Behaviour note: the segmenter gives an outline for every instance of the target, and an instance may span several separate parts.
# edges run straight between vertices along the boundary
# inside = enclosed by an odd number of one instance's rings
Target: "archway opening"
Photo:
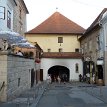
[[[48,74],[51,75],[52,82],[53,82],[57,81],[58,75],[63,83],[63,81],[69,82],[67,81],[69,81],[70,73],[69,69],[68,68],[64,66],[56,65],[57,66],[52,66],[50,69],[49,67]]]

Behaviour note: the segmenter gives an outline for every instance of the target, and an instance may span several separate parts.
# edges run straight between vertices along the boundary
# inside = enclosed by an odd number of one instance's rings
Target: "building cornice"
[[[67,58],[78,59],[82,59],[82,57],[83,57],[81,53],[75,52],[44,52],[42,56],[42,58]]]

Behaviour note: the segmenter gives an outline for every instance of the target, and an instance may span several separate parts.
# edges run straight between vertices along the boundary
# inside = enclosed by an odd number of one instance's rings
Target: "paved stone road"
[[[59,85],[57,84],[53,84],[49,86],[51,87],[45,91],[37,106],[33,106],[36,107],[107,107],[107,104],[101,100],[84,91],[83,87],[78,86],[74,84],[73,85],[69,84],[63,84]]]
[[[34,104],[35,106],[36,102],[37,104],[39,100],[42,95],[42,94],[44,91],[45,87],[47,87],[46,84],[47,86],[46,82],[43,82],[43,83],[36,85],[32,88],[23,92],[23,93],[14,99],[5,103],[0,103],[0,107],[29,107]]]
[[[49,86],[51,87],[46,88],[47,86],[46,82],[41,83],[38,88],[37,86],[31,89],[26,91],[18,97],[15,99],[9,102],[5,103],[0,103],[0,107],[107,107],[107,86],[97,86],[89,84],[76,82],[69,83],[63,84],[53,83]]]

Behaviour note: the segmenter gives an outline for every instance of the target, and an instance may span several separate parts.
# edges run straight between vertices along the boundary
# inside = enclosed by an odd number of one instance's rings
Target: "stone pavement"
[[[107,86],[99,86],[96,84],[89,84],[82,82],[73,82],[69,84],[68,82],[66,85],[66,87],[70,88],[71,87],[72,89],[72,86],[74,90],[74,86],[76,89],[76,87],[89,94],[95,97],[103,102],[107,104]],[[33,106],[31,107],[35,107],[37,106]]]
[[[73,85],[78,87],[82,90],[95,97],[99,99],[105,103],[107,103],[107,86],[99,86],[96,84],[89,84],[82,82],[77,82],[75,83],[76,82],[72,83],[75,84]]]
[[[106,103],[107,103],[107,86],[89,86],[91,87],[86,87],[82,88],[83,90],[89,94],[90,94],[95,97],[101,100]]]
[[[37,84],[32,88],[28,90],[27,90],[21,94],[16,98],[11,101],[9,101],[5,103],[0,103],[0,107],[31,107],[32,105],[36,105],[40,99],[43,93],[47,86],[46,80],[45,82],[44,82]]]
[[[38,106],[33,106],[36,107],[107,107],[107,104],[102,101],[99,99],[91,95],[84,91],[86,90],[82,89],[85,87],[83,86],[90,87],[92,86],[89,84],[80,83],[76,82],[74,82],[70,84],[68,83],[64,84],[64,83],[59,84],[57,83],[52,83],[48,89],[49,90],[46,90],[42,97],[37,105]]]
[[[25,91],[25,92],[15,99],[6,103],[0,103],[0,107],[36,107],[36,106],[38,103],[44,92],[48,86],[46,82],[47,81],[43,82],[40,84],[35,86],[29,90]],[[73,82],[65,85],[67,86],[65,87],[78,87],[83,91],[87,92],[88,94],[92,95],[97,98],[104,102],[105,103],[107,103],[107,86],[99,86],[91,84],[89,84],[81,82]]]

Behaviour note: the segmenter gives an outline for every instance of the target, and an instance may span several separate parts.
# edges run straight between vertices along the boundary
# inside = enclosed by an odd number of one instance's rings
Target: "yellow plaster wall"
[[[55,35],[50,35],[46,34],[48,35],[44,34],[46,35],[42,34],[40,36],[40,34],[35,36],[35,34],[27,34],[25,35],[28,41],[33,42],[37,42],[41,48],[42,48],[44,52],[47,52],[47,49],[51,49],[51,52],[59,52],[59,48],[62,48],[63,50],[63,52],[75,52],[75,48],[80,48],[80,44],[78,40],[77,41],[77,36],[75,35],[61,35],[53,34]],[[63,37],[63,43],[61,43],[61,47],[59,42],[58,44],[58,37]]]

